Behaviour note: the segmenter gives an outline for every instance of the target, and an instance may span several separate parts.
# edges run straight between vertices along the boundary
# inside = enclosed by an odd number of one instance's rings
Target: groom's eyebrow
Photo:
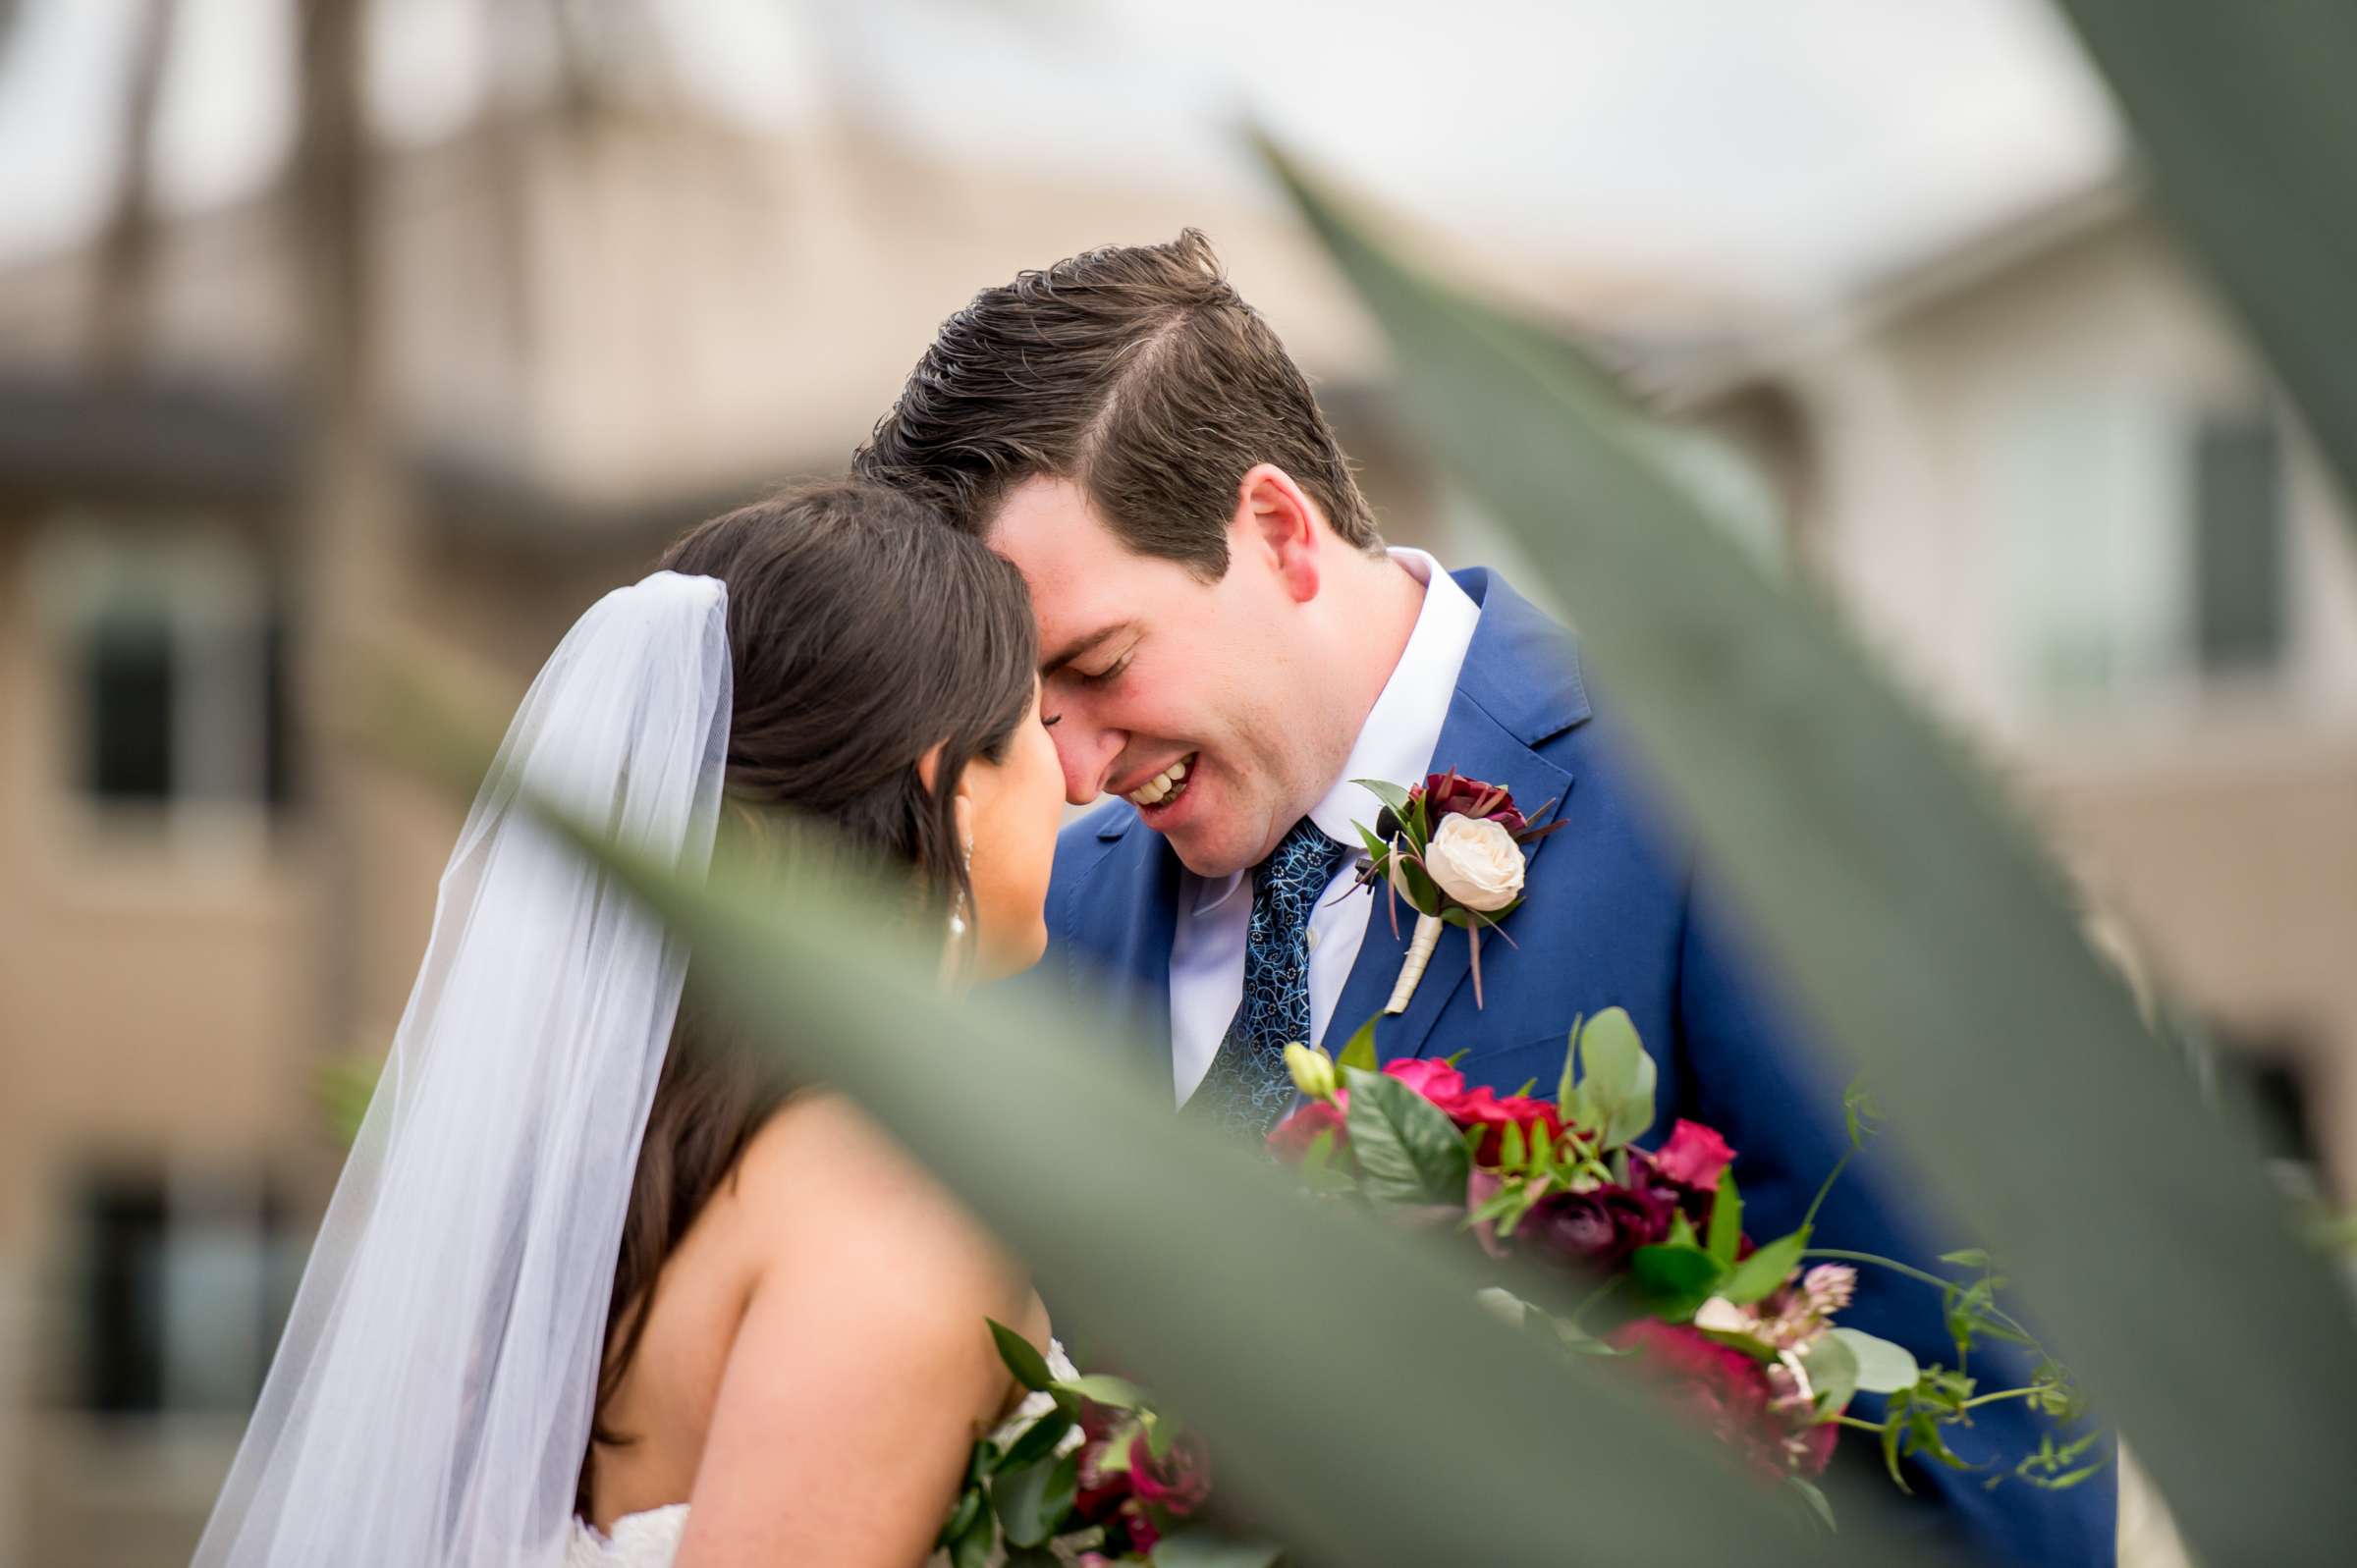
[[[1067,642],[1042,663],[1040,673],[1043,679],[1056,674],[1066,667],[1128,628],[1128,622],[1108,625]]]

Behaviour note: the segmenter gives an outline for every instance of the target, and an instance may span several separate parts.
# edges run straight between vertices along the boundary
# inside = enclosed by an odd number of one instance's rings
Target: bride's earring
[[[962,940],[968,930],[965,888],[969,885],[973,855],[973,847],[970,839],[962,844],[962,862],[965,878],[957,891],[954,906],[948,922],[950,935],[953,941]]]

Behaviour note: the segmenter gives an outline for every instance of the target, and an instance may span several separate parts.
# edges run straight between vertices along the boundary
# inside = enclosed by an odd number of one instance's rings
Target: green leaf
[[[1336,1061],[1337,1072],[1354,1069],[1369,1073],[1378,1072],[1380,1065],[1376,1043],[1376,1030],[1381,1014],[1368,1017],[1353,1033]]]
[[[1686,1215],[1680,1211],[1672,1214],[1671,1229],[1667,1238],[1670,1245],[1705,1251]],[[1714,1257],[1715,1262],[1725,1262]]]
[[[1413,1205],[1462,1203],[1469,1167],[1466,1148],[1455,1125],[1439,1108],[1397,1078],[1353,1068],[1346,1073],[1350,1095],[1347,1123],[1352,1152],[1361,1171],[1361,1190],[1375,1202]]]
[[[2159,205],[2196,252],[2304,413],[2346,497],[2357,495],[2357,398],[2341,349],[2357,339],[2357,310],[2345,284],[2357,262],[2357,236],[2336,218],[2346,195],[2346,153],[2357,141],[2357,114],[2347,88],[2357,65],[2357,11],[2338,3],[2220,6],[2200,0],[2061,0],[2059,7],[2104,74],[2139,143],[2137,164]],[[2357,513],[2338,507],[2344,523],[2357,523]]]
[[[1630,1280],[1649,1313],[1681,1323],[1714,1294],[1720,1294],[1721,1268],[1707,1253],[1687,1245],[1656,1244],[1638,1248],[1630,1258]]]
[[[1077,1423],[1060,1407],[1037,1419],[1017,1436],[996,1468],[1006,1470],[1033,1464],[1049,1456]]]
[[[989,1568],[992,1551],[1000,1533],[999,1521],[991,1508],[981,1505],[977,1495],[977,1506],[961,1531],[952,1538],[950,1544],[951,1568]]]
[[[1527,1162],[1528,1150],[1524,1134],[1519,1124],[1509,1122],[1504,1127],[1501,1137],[1501,1154],[1499,1163],[1502,1168],[1509,1170],[1519,1169]]]
[[[1078,1396],[1107,1407],[1125,1410],[1136,1410],[1148,1404],[1149,1397],[1144,1390],[1124,1379],[1108,1375],[1084,1375],[1073,1379],[1059,1380],[1051,1385],[1051,1391]]]
[[[1056,1459],[1044,1459],[1020,1468],[1003,1467],[991,1484],[992,1500],[1001,1528],[1011,1545],[1039,1546],[1059,1532],[1075,1498],[1079,1455],[1075,1451]]]
[[[1212,1525],[1196,1523],[1185,1525],[1163,1536],[1152,1553],[1153,1568],[1277,1568],[1284,1555],[1282,1546],[1231,1537]]]
[[[1829,1534],[1837,1532],[1838,1527],[1830,1501],[1824,1491],[1812,1482],[1797,1476],[1788,1476],[1783,1479],[1807,1503],[1811,1514]]]
[[[1044,1357],[1023,1335],[993,1320],[986,1320],[1001,1359],[1020,1385],[1030,1391],[1046,1391],[1054,1379]]]
[[[1410,791],[1407,787],[1384,781],[1361,779],[1350,782],[1370,791],[1387,808],[1405,824],[1408,815]]]
[[[986,1507],[986,1495],[978,1486],[970,1486],[961,1492],[958,1503],[949,1516],[936,1541],[936,1545],[947,1546],[955,1544],[971,1527],[975,1519]]]
[[[1617,1006],[1606,1009],[1587,1021],[1577,1037],[1581,1085],[1587,1094],[1589,1109],[1601,1124],[1603,1149],[1622,1147],[1647,1131],[1654,1121],[1657,1069],[1626,1010]]]
[[[1799,1353],[1820,1412],[1827,1415],[1837,1413],[1846,1405],[1859,1387],[1860,1368],[1849,1342],[1834,1333],[1825,1333],[1814,1339]]]
[[[1440,454],[1577,622],[1588,660],[1614,673],[1616,708],[1665,810],[1691,834],[1765,959],[1838,1063],[1871,1070],[1878,1098],[1950,1212],[1998,1250],[2157,1479],[2199,1559],[2314,1561],[2317,1541],[2357,1536],[2357,1507],[2336,1465],[2357,1401],[2357,1337],[2349,1332],[2345,1285],[2292,1240],[2251,1136],[2210,1114],[2190,1074],[2146,1029],[2125,984],[2091,952],[2065,883],[1990,779],[1805,590],[1770,579],[1649,453],[1630,402],[1560,334],[1528,328],[1402,267],[1286,160],[1271,160],[1389,338],[1411,404]],[[2311,369],[2285,378],[2302,391],[2337,376],[2343,414],[2320,417],[2320,429],[2357,430],[2357,378],[2345,375],[2352,231],[2342,219],[2356,8],[2220,6],[2199,0],[2067,0],[2116,78],[2130,59],[2188,129],[2157,157],[2165,183],[2189,168],[2253,222],[2220,225],[2210,243],[2258,247],[2336,225],[2308,254],[2295,289],[2240,288],[2236,297],[2283,300],[2272,346],[2295,345]],[[2217,162],[2201,136],[2202,116],[2236,120],[2248,158]],[[2087,1237],[2133,1238],[2135,1269],[2088,1268]],[[2244,1353],[2221,1358],[2212,1336],[2228,1322]],[[2218,1444],[2220,1430],[2269,1433],[2267,1443]],[[2284,134],[2285,117],[2305,114],[2319,135]]]
[[[1965,1249],[1941,1255],[1942,1262],[1969,1269],[1989,1270],[1993,1263],[1988,1252],[1978,1249]]]
[[[1567,1033],[1564,1058],[1559,1081],[1557,1101],[1559,1108],[1564,1119],[1575,1125],[1590,1126],[1594,1121],[1586,1114],[1584,1100],[1579,1093],[1579,1067],[1577,1046],[1585,1014],[1576,1014]]]
[[[1724,1267],[1733,1267],[1740,1244],[1743,1206],[1730,1166],[1723,1171],[1714,1199],[1708,1221],[1707,1249],[1711,1256]]]
[[[1799,1262],[1808,1240],[1808,1232],[1801,1229],[1767,1243],[1734,1266],[1720,1293],[1738,1305],[1757,1302],[1785,1282]]]
[[[1867,1392],[1889,1394],[1912,1386],[1921,1376],[1920,1367],[1912,1352],[1902,1346],[1852,1327],[1836,1326],[1831,1333],[1849,1347],[1856,1365],[1856,1387]]]

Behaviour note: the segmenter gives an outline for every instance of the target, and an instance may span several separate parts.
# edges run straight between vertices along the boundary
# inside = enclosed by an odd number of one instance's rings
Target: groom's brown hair
[[[944,325],[852,462],[857,473],[920,493],[963,529],[985,534],[1009,490],[1035,476],[1061,477],[1076,483],[1130,551],[1179,562],[1207,581],[1223,577],[1228,566],[1227,534],[1242,475],[1259,462],[1275,463],[1318,503],[1338,537],[1369,552],[1382,546],[1373,515],[1309,384],[1265,320],[1230,286],[1207,238],[1190,228],[1170,243],[1094,249],[982,292]]]

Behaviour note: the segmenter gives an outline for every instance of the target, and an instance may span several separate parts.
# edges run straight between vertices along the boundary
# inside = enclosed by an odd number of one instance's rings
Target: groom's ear
[[[1315,506],[1286,471],[1272,463],[1260,463],[1248,470],[1239,481],[1237,510],[1231,528],[1231,555],[1245,554],[1269,568],[1296,603],[1314,599],[1319,589],[1319,530],[1323,526]]]

